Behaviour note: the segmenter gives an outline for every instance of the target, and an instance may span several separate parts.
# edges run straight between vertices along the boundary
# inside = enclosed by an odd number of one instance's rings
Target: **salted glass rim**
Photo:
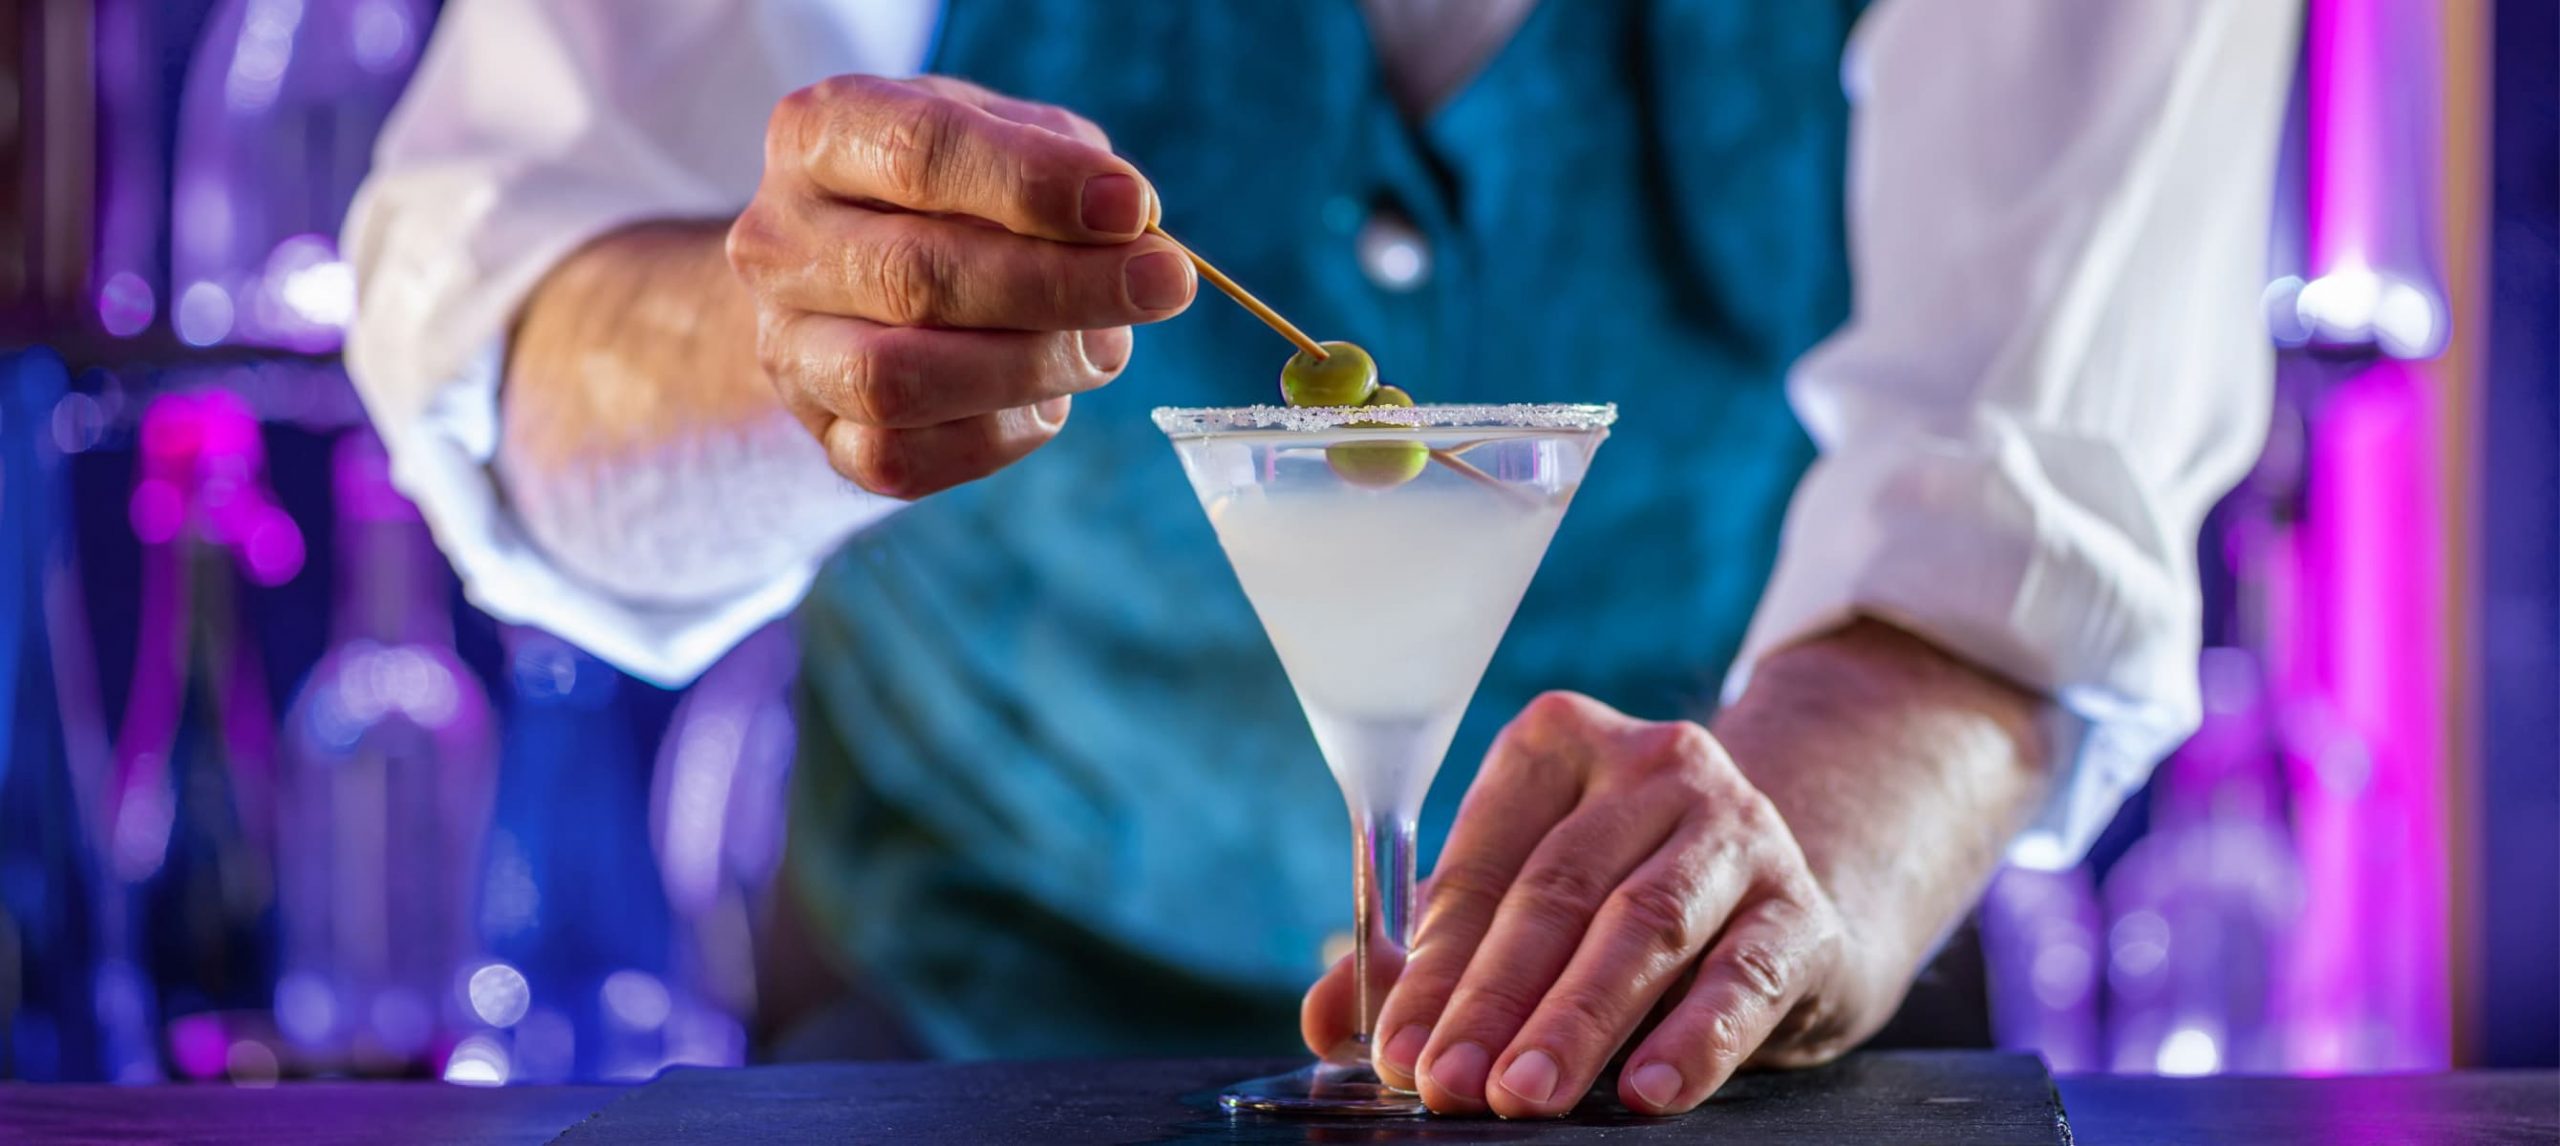
[[[1541,432],[1588,432],[1608,428],[1618,415],[1615,404],[1525,403],[1521,404],[1429,404],[1412,406],[1306,407],[1259,405],[1232,407],[1160,407],[1153,410],[1152,419],[1161,431],[1176,439],[1237,434],[1311,434],[1346,429],[1381,428],[1455,428]]]

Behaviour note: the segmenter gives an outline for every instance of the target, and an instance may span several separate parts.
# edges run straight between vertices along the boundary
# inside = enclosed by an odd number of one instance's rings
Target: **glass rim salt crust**
[[[1159,407],[1151,413],[1156,427],[1173,439],[1242,436],[1284,436],[1386,429],[1448,428],[1483,432],[1493,436],[1586,432],[1608,428],[1618,415],[1615,404],[1445,404],[1408,406],[1306,407],[1263,405],[1236,407]]]

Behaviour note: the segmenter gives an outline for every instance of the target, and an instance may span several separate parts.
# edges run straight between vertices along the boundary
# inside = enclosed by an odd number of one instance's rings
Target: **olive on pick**
[[[1329,356],[1319,360],[1302,350],[1293,355],[1284,366],[1281,382],[1287,405],[1302,407],[1357,407],[1368,403],[1378,386],[1378,371],[1373,359],[1359,346],[1346,342],[1334,341],[1321,344]]]
[[[1339,476],[1355,485],[1376,489],[1396,486],[1416,478],[1429,463],[1429,451],[1423,443],[1412,441],[1346,442],[1327,446],[1326,460]],[[1364,405],[1411,407],[1414,401],[1404,390],[1390,385],[1379,385]],[[1352,422],[1353,426],[1383,424]]]

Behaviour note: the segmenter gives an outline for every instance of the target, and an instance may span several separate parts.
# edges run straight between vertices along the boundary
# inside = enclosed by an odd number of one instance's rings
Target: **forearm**
[[[653,453],[707,432],[734,432],[784,419],[783,411],[755,358],[754,310],[722,257],[724,226],[710,221],[637,224],[605,235],[562,260],[524,302],[510,340],[504,393],[504,464],[528,476]]]
[[[1776,806],[1852,932],[1854,964],[1865,1008],[1861,1033],[1882,1022],[1928,954],[1977,897],[2009,843],[2046,793],[2051,769],[2037,726],[2040,699],[1957,660],[1917,637],[1882,622],[1862,620],[1773,654],[1759,666],[1746,693],[1713,722],[1713,731],[1748,777]]]
[[[834,475],[816,441],[784,408],[757,359],[754,307],[724,259],[720,223],[645,223],[609,234],[563,260],[527,300],[510,339],[496,470],[525,531],[559,564],[589,581],[638,601],[685,601],[735,590],[770,575],[776,564],[821,548],[880,507]]]

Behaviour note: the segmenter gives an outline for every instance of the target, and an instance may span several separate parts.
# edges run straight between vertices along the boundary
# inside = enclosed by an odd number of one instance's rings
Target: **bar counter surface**
[[[2443,1144],[2560,1142],[2560,1072],[2491,1072],[2314,1079],[2050,1077],[2032,1056],[1963,1052],[1864,1053],[1811,1072],[1744,1076],[1697,1113],[1677,1119],[1643,1119],[1599,1097],[1562,1122],[1312,1120],[1223,1113],[1213,1103],[1216,1085],[1287,1064],[1227,1061],[817,1065],[672,1072],[644,1086],[474,1089],[429,1083],[291,1083],[272,1088],[0,1085],[0,1142],[19,1144],[114,1142],[461,1144],[783,1141],[950,1143],[1314,1142],[1547,1143],[2068,1143]]]

